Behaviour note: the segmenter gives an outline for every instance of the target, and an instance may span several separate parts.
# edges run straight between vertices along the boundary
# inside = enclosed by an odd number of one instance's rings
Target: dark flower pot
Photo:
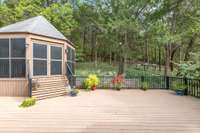
[[[118,88],[115,90],[119,91],[122,89]]]
[[[185,95],[185,89],[181,89],[183,90],[177,90],[175,91],[177,96],[181,96]]]
[[[73,91],[71,91],[70,94],[70,96],[75,97],[73,96],[77,96],[77,93]]]

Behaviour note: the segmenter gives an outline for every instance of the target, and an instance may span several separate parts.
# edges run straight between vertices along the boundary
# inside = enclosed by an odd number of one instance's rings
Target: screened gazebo
[[[39,16],[0,28],[0,96],[35,96],[39,99],[63,95],[67,94],[66,93],[65,88],[69,83],[73,86],[72,80],[71,80],[74,74],[75,56],[75,50],[72,43],[50,23],[42,16]]]

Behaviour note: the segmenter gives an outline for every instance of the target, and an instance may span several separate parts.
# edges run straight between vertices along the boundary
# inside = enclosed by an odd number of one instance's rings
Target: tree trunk
[[[159,71],[161,71],[161,49],[159,45]]]
[[[95,51],[94,49],[95,58],[94,56],[95,67],[97,67],[97,55],[98,57],[97,49],[96,49],[98,41],[96,35],[95,38],[96,39],[95,42]]]
[[[124,45],[120,46],[121,48],[120,47],[121,51],[120,53],[121,53],[119,64],[119,67],[118,74],[124,74],[125,70],[126,57],[126,53],[125,49],[127,46],[127,40],[128,42],[127,38],[128,40],[127,35],[128,35],[127,32],[124,34]]]
[[[173,48],[171,48],[170,52],[171,50],[170,55],[170,70],[173,71],[174,67],[174,62],[173,64],[174,56],[175,54],[178,49],[181,45],[175,45],[175,43]]]
[[[91,42],[91,57],[90,57],[92,62],[95,62],[95,58],[96,54],[95,56],[96,46],[96,33],[94,29],[92,28]]]
[[[184,61],[188,61],[190,57],[190,52],[192,51],[194,42],[196,38],[195,34],[194,36],[191,37],[193,38],[191,38],[189,43],[188,44],[185,54],[185,56]]]
[[[148,63],[149,63],[149,53],[148,44],[148,40],[146,38],[145,47],[145,62]]]
[[[165,55],[166,53],[165,58],[165,71],[164,75],[167,76],[169,76],[168,70],[169,72],[170,58],[170,46],[168,43],[165,48],[165,52],[166,50]]]
[[[83,35],[83,44],[82,49],[83,47],[83,52],[86,52],[86,32],[84,28]]]
[[[155,54],[154,61],[155,65],[157,62],[157,47],[155,45],[154,50]]]
[[[170,70],[173,71],[174,69],[173,61],[175,53],[175,51],[173,51],[170,56]]]
[[[118,74],[123,74],[124,72],[124,58],[122,57],[120,57],[119,66]]]
[[[109,63],[112,64],[112,52],[110,50],[109,57]]]

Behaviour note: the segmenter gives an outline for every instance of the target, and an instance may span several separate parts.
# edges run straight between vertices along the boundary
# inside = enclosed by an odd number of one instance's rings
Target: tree
[[[73,11],[70,4],[66,4],[68,3],[62,5],[58,3],[53,3],[55,4],[52,4],[48,7],[43,10],[40,14],[45,16],[49,21],[53,23],[53,25],[55,25],[58,30],[62,32],[64,35],[69,36],[72,30],[76,27],[77,23],[76,22],[73,18]]]

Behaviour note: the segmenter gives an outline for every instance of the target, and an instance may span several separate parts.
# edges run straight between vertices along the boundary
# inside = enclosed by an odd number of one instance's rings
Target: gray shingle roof
[[[23,32],[35,34],[45,36],[54,38],[63,40],[67,40],[64,35],[57,30],[51,23],[42,16],[38,16],[36,17],[35,17],[19,22],[13,24],[0,28],[0,33],[18,33]]]

